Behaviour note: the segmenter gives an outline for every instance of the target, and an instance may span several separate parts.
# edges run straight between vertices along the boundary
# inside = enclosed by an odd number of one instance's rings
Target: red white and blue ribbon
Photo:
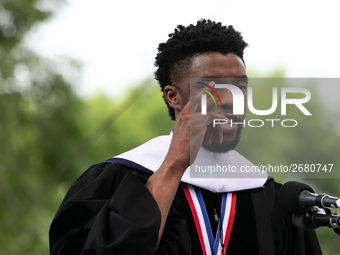
[[[204,255],[215,255],[219,254],[224,255],[227,248],[232,227],[234,219],[236,203],[236,193],[223,193],[222,199],[221,212],[221,216],[219,220],[215,241],[214,242],[212,231],[210,224],[209,219],[203,199],[202,195],[199,188],[188,184],[183,184],[183,189],[189,203],[196,227],[203,252]],[[220,224],[222,224],[223,234],[223,239],[224,249],[222,252],[220,228]]]

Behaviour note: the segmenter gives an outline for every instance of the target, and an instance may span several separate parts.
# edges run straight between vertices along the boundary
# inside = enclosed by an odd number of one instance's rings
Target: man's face
[[[183,108],[190,98],[190,78],[211,78],[212,82],[216,78],[226,78],[226,83],[238,86],[244,94],[245,100],[245,108],[246,110],[247,86],[247,78],[245,66],[242,60],[237,55],[230,53],[226,55],[222,55],[221,53],[211,53],[207,54],[202,54],[194,57],[191,66],[182,73],[178,83],[179,91],[183,100]],[[243,124],[237,124],[232,126],[226,125],[222,125],[223,135],[223,140],[222,144],[218,144],[215,139],[209,147],[203,143],[203,146],[209,150],[215,152],[225,152],[229,150],[234,149],[238,142]],[[227,89],[217,89],[217,91],[220,96],[222,103],[222,107],[220,103],[219,103],[211,108],[209,110],[223,115],[234,122],[243,122],[244,118],[244,115],[233,115],[233,100],[231,92]],[[214,128],[211,123],[207,132],[215,132],[216,127]]]

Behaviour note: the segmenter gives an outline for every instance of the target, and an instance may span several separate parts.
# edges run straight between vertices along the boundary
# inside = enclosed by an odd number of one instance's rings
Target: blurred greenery
[[[169,134],[174,124],[167,115],[167,110],[155,81],[151,78],[144,81],[129,90],[123,96],[111,98],[104,94],[98,94],[90,99],[81,98],[74,91],[74,83],[67,77],[70,72],[80,75],[79,65],[73,61],[54,62],[43,58],[25,47],[24,38],[35,26],[51,17],[61,2],[57,0],[42,1],[28,0],[24,2],[17,0],[5,0],[0,3],[0,195],[0,254],[48,254],[48,229],[56,211],[69,187],[87,167],[130,149],[158,135]],[[289,108],[287,118],[299,119],[298,127],[294,128],[271,127],[267,125],[261,128],[244,127],[238,150],[257,165],[263,164],[318,163],[326,164],[334,163],[333,171],[338,171],[340,142],[338,121],[340,113],[338,104],[329,110],[319,98],[316,85],[306,84],[313,96],[306,106],[312,113],[312,117],[304,117],[298,110]],[[267,79],[254,87],[254,107],[260,109],[270,108],[271,96],[271,80]],[[325,228],[317,230],[324,254],[339,254],[336,241],[340,239],[330,229]],[[303,180],[313,186],[317,192],[324,192],[340,195],[339,178],[332,179],[313,179]],[[284,182],[295,178],[295,176],[273,176]],[[276,72],[269,76],[275,78],[284,78],[283,72]],[[282,119],[278,111],[269,117]],[[247,113],[247,119],[259,118]],[[286,86],[284,79],[280,86]]]

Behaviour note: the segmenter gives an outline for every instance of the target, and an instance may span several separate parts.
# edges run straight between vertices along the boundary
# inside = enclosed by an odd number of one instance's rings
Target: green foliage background
[[[71,60],[53,62],[43,58],[25,47],[24,38],[36,25],[47,20],[59,6],[60,0],[43,1],[51,7],[49,11],[42,7],[42,1],[30,0],[23,1],[15,0],[0,2],[0,174],[0,254],[48,254],[48,229],[57,209],[69,187],[87,167],[130,149],[156,136],[167,134],[171,131],[174,123],[168,119],[166,108],[157,85],[152,78],[144,81],[127,91],[124,96],[112,98],[100,93],[91,99],[80,98],[75,92],[73,80],[69,78],[70,73],[76,76],[80,72],[78,64]],[[318,163],[334,163],[333,171],[339,171],[339,143],[339,105],[327,110],[316,96],[306,106],[313,114],[312,118],[299,122],[299,128],[272,128],[268,125],[262,128],[244,128],[238,150],[257,165],[263,164]],[[324,228],[317,231],[324,254],[339,254],[336,243],[339,238],[330,229]],[[332,179],[313,179],[303,180],[312,185],[319,192],[326,192],[340,195],[339,178]],[[265,109],[269,107],[266,102],[270,101],[271,84],[265,82],[254,90],[254,96],[260,100],[254,102],[256,108]],[[313,96],[318,94],[317,87],[310,84],[308,88]],[[294,176],[277,176],[278,180],[284,182],[295,177]],[[298,111],[292,111],[290,118],[302,119]],[[282,78],[283,73],[274,73],[271,77]],[[281,119],[279,112],[270,117]],[[257,118],[248,113],[247,119]]]

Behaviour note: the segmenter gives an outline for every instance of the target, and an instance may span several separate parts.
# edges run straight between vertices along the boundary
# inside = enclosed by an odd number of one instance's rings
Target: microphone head
[[[299,203],[299,195],[300,195],[302,191],[309,191],[314,194],[314,190],[308,185],[300,182],[293,181],[289,181],[282,186],[279,192],[279,199],[282,205],[286,211],[293,213],[302,214],[305,210],[305,208],[302,208]]]
[[[293,214],[292,216],[292,220],[295,225],[299,228],[307,231],[311,231],[316,229],[318,227],[313,227],[312,225],[307,223],[305,218],[306,216],[304,215],[308,212],[307,211],[310,211],[310,208],[307,208],[307,210],[305,208],[305,212],[301,214]]]

